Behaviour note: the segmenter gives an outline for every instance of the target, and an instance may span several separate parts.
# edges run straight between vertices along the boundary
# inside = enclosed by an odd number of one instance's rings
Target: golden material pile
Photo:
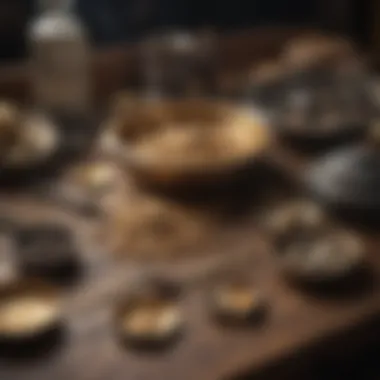
[[[123,195],[119,198],[114,200],[113,204],[108,204],[106,223],[106,235],[112,251],[118,256],[136,259],[159,260],[184,258],[189,255],[191,249],[195,250],[198,245],[206,240],[213,229],[213,221],[203,214],[169,201],[142,193],[136,194]]]
[[[188,170],[199,172],[241,163],[260,154],[267,148],[270,138],[268,129],[262,119],[251,111],[238,107],[213,101],[197,100],[150,101],[141,99],[132,99],[128,97],[119,99],[108,121],[105,136],[114,136],[114,145],[110,149],[118,149],[120,157],[129,164],[134,164],[155,171],[163,171],[176,173]]]
[[[46,300],[33,296],[25,296],[25,297],[12,300],[12,299],[5,302],[0,305],[0,331],[4,334],[14,335],[31,333],[47,325],[55,318],[57,311],[56,306],[54,301]]]
[[[55,288],[42,282],[28,281],[22,281],[8,286],[2,287],[0,297],[0,340],[8,338],[13,339],[26,339],[43,334],[58,324],[61,317],[61,308],[59,296]]]

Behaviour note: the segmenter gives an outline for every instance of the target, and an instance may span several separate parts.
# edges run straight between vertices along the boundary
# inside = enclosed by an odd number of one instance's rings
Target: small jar
[[[40,5],[40,14],[31,23],[28,29],[27,38],[29,44],[32,73],[32,85],[34,100],[37,106],[45,110],[52,110],[67,113],[83,113],[88,110],[91,95],[90,91],[89,46],[86,32],[80,20],[70,10],[71,0],[41,0]]]

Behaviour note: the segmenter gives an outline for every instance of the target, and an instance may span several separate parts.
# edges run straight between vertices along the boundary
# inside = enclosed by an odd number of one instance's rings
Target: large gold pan
[[[241,106],[213,100],[168,100],[152,101],[129,98],[118,103],[108,121],[102,141],[103,150],[112,155],[138,180],[154,185],[168,187],[210,183],[229,178],[239,171],[263,156],[271,141],[270,131],[264,118],[258,113]]]

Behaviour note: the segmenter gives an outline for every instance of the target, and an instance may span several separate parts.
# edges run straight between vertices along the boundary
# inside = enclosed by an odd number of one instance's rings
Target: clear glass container
[[[142,68],[143,92],[148,95],[153,97],[162,96],[186,96],[210,94],[214,89],[216,43],[214,34],[211,32],[196,34],[192,34],[187,32],[178,31],[148,38],[142,42],[141,48]]]
[[[90,48],[86,32],[81,22],[71,10],[71,0],[41,0],[40,5],[40,13],[29,25],[27,38],[29,45],[32,76],[32,85],[34,100],[37,106],[43,109],[51,109],[71,113],[86,112],[90,106],[91,100],[90,71],[89,62],[90,54]]]

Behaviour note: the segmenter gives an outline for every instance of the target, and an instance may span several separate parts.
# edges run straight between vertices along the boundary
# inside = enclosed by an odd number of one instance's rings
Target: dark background
[[[277,25],[307,26],[333,29],[349,34],[362,42],[370,41],[371,28],[370,24],[371,0],[226,0],[222,1],[210,0],[76,0],[74,6],[75,11],[81,18],[89,30],[93,41],[98,46],[108,46],[141,38],[145,34],[171,28],[194,28],[211,26],[220,31],[224,31],[251,27]],[[25,39],[26,24],[37,14],[37,2],[33,0],[0,0],[0,61],[20,59],[26,56]]]
[[[98,43],[111,43],[121,39],[129,39],[138,37],[142,34],[170,27],[192,28],[211,25],[220,30],[235,28],[243,28],[254,25],[261,25],[285,23],[289,24],[300,23],[311,23],[315,14],[315,0],[308,1],[300,0],[235,0],[231,1],[201,0],[140,0],[136,1],[114,0],[78,0],[77,5],[78,13],[91,29],[93,35]]]

